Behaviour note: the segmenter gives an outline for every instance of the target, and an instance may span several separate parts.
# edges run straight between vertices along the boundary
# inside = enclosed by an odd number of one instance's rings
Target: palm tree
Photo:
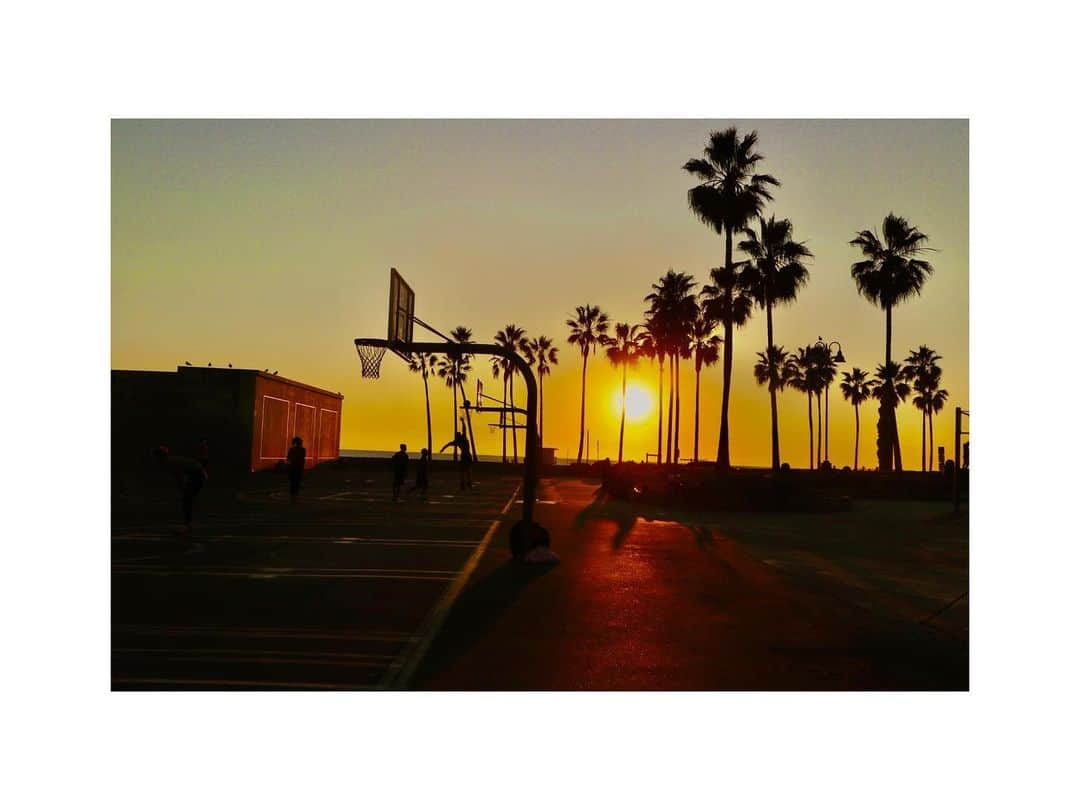
[[[905,401],[911,390],[905,379],[904,369],[897,363],[890,361],[877,367],[872,383],[872,397],[879,401],[878,450],[879,465],[884,462],[886,470],[891,469],[888,465],[891,460],[901,458],[898,432],[895,425],[895,410],[900,403]],[[892,424],[886,421],[889,414],[892,414]],[[897,470],[902,469],[898,463]]]
[[[457,417],[458,408],[457,399],[458,391],[462,389],[468,373],[471,369],[470,356],[464,355],[456,357],[451,354],[440,355],[436,363],[436,373],[453,392],[452,434],[456,434],[458,430]],[[454,459],[457,460],[457,448],[455,445],[453,455]]]
[[[782,390],[791,381],[795,367],[783,346],[768,346],[766,351],[757,353],[758,359],[753,368],[755,380],[760,385],[768,384],[770,392],[772,405],[772,412],[774,420],[773,469],[779,470],[778,438],[775,427],[777,415],[776,392]]]
[[[591,350],[594,355],[598,345],[606,345],[609,339],[606,333],[609,326],[609,317],[596,306],[588,304],[576,307],[575,317],[566,320],[566,324],[571,330],[567,339],[570,344],[578,347],[583,359],[579,443],[577,453],[577,464],[581,463],[584,445],[587,359]]]
[[[509,324],[503,329],[498,331],[494,337],[494,342],[511,350],[523,354],[527,353],[528,342],[525,336],[525,330],[513,324]],[[508,360],[503,371],[504,384],[509,381],[509,401],[514,464],[518,464],[518,453],[514,388],[514,379],[517,374],[516,368]]]
[[[669,269],[659,282],[651,285],[653,291],[643,299],[651,305],[646,314],[652,329],[656,329],[662,338],[661,347],[671,359],[669,370],[671,386],[669,393],[668,434],[666,461],[671,464],[673,447],[672,436],[674,426],[674,460],[678,460],[679,450],[680,404],[678,379],[679,359],[689,357],[689,329],[698,313],[697,301],[693,289],[697,284],[690,275]],[[675,410],[673,418],[672,404]]]
[[[418,353],[409,356],[408,366],[411,371],[421,374],[423,382],[425,394],[426,421],[427,431],[427,448],[430,457],[432,450],[432,438],[431,413],[428,380],[430,375],[436,373],[436,357],[432,354]]]
[[[526,358],[530,365],[535,365],[537,369],[538,389],[538,438],[542,449],[543,445],[543,381],[545,376],[549,376],[551,372],[551,367],[558,364],[558,349],[550,338],[542,335],[526,343]]]
[[[859,406],[871,396],[871,386],[868,380],[868,373],[854,366],[850,372],[843,372],[840,387],[843,397],[853,404],[855,412],[855,422],[856,426],[855,437],[854,470],[858,470],[858,461],[860,434],[860,427]]]
[[[688,206],[701,221],[725,237],[725,264],[723,270],[714,269],[712,274],[718,301],[711,315],[724,325],[723,387],[717,463],[722,471],[730,468],[728,417],[733,358],[733,329],[747,319],[750,313],[748,308],[741,322],[738,318],[740,309],[736,302],[739,295],[736,269],[733,259],[733,234],[746,226],[772,197],[769,187],[781,185],[772,175],[755,173],[756,166],[764,158],[756,151],[757,131],[739,137],[736,127],[711,133],[702,158],[687,161],[682,168],[702,181],[688,191]]]
[[[719,359],[719,348],[722,342],[720,337],[713,334],[717,325],[716,321],[700,313],[691,326],[690,345],[694,357],[695,377],[694,447],[693,462],[699,462],[699,445],[700,377],[702,366],[713,366]]]
[[[759,233],[745,227],[742,232],[745,238],[739,244],[739,249],[750,257],[740,274],[739,284],[766,313],[767,327],[767,355],[771,356],[774,343],[772,312],[775,305],[793,302],[808,279],[809,273],[802,261],[813,256],[804,243],[794,241],[792,237],[793,228],[790,220],[759,217]],[[771,435],[772,470],[780,470],[778,429],[777,387],[770,385]]]
[[[828,393],[832,383],[835,379],[837,371],[836,362],[827,346],[822,343],[819,338],[819,342],[812,347],[818,384],[815,394],[817,402],[818,416],[817,451],[817,463],[820,468],[822,461],[822,440],[823,434],[827,439],[828,425]],[[825,419],[823,424],[821,409],[823,390],[825,394]],[[825,456],[827,461],[828,452],[826,440]]]
[[[927,345],[922,345],[917,349],[911,351],[905,361],[903,372],[904,376],[913,382],[913,388],[917,393],[912,402],[922,413],[922,469],[925,473],[927,467],[926,433],[928,420],[930,424],[930,467],[933,468],[933,448],[932,413],[940,412],[948,396],[948,392],[939,388],[942,371],[937,362],[943,358]]]
[[[788,379],[787,384],[796,390],[807,394],[808,410],[809,448],[809,469],[814,469],[814,445],[813,400],[814,394],[820,389],[819,366],[813,345],[799,348],[797,353],[786,366]]]
[[[616,323],[615,328],[615,335],[608,343],[606,354],[609,360],[614,366],[622,368],[622,390],[621,413],[618,450],[618,463],[622,463],[626,407],[627,373],[628,367],[637,363],[642,329],[641,325],[632,325],[628,323]]]
[[[463,344],[467,344],[472,342],[472,331],[466,327],[462,326],[457,326],[450,334],[452,339],[457,342]],[[471,411],[467,408],[465,414],[469,440],[473,457],[475,460],[477,457],[477,453],[474,434],[471,419]],[[459,375],[461,378],[459,382],[459,388],[463,402],[467,402],[464,386],[467,375]],[[472,355],[466,354],[461,356],[463,361],[471,366]]]
[[[663,429],[663,392],[664,370],[664,355],[662,347],[662,340],[659,335],[659,326],[654,319],[648,319],[641,339],[639,353],[647,358],[659,360],[658,405],[657,410],[658,416],[657,451],[656,456],[658,465],[661,460]]]
[[[892,309],[909,298],[919,293],[934,269],[927,261],[919,257],[927,250],[928,237],[902,217],[890,212],[884,219],[882,225],[883,241],[874,230],[861,230],[849,244],[859,248],[865,258],[851,266],[851,273],[859,292],[871,302],[886,311],[885,368],[891,365]],[[879,467],[883,470],[902,469],[895,409],[885,404],[893,398],[886,395],[879,406],[878,439]]]

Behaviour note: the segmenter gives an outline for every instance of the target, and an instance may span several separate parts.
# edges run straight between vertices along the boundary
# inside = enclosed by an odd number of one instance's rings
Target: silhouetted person
[[[298,436],[293,438],[291,446],[288,451],[286,461],[288,472],[290,500],[293,504],[297,501],[306,461],[306,450],[303,446],[302,438]]]
[[[468,441],[463,432],[456,432],[455,437],[452,441],[448,442],[439,450],[443,452],[447,447],[456,446],[459,452],[460,489],[472,488],[471,474],[472,456]]]
[[[181,502],[184,526],[181,532],[190,535],[194,502],[197,495],[201,489],[207,478],[207,472],[203,465],[197,460],[182,456],[170,455],[167,447],[160,446],[154,449],[153,454],[159,465],[173,477],[181,491]]]
[[[406,444],[402,443],[398,452],[392,456],[393,483],[392,488],[392,497],[393,501],[399,500],[401,488],[404,484],[407,476],[408,456],[406,452]]]
[[[419,491],[419,498],[426,500],[429,483],[429,464],[430,456],[427,448],[422,448],[416,471],[415,484],[409,492]]]
[[[198,460],[204,468],[208,468],[208,466],[210,455],[208,440],[206,438],[202,438],[199,443],[198,450]]]

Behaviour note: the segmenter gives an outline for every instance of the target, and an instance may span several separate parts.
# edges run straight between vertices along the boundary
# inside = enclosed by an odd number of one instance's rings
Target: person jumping
[[[447,447],[456,446],[459,451],[459,457],[460,487],[462,490],[473,487],[471,476],[472,456],[468,441],[464,433],[459,431],[455,433],[455,438],[439,449],[442,453]]]

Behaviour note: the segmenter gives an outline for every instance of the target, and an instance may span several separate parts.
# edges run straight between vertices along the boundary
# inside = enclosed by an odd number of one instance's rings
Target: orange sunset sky
[[[890,210],[904,216],[928,235],[934,272],[921,295],[894,311],[893,357],[925,343],[941,354],[949,405],[935,421],[935,440],[952,454],[951,407],[968,404],[968,123],[954,120],[675,120],[115,121],[112,126],[112,368],[171,369],[186,362],[270,370],[345,394],[341,447],[388,450],[404,440],[416,451],[426,442],[422,382],[389,354],[379,381],[361,381],[353,337],[386,337],[388,269],[396,266],[416,291],[418,316],[445,331],[464,324],[482,341],[510,322],[557,340],[561,361],[545,384],[545,443],[563,457],[577,452],[581,357],[566,342],[566,321],[577,304],[596,304],[615,321],[641,322],[650,284],[671,267],[706,283],[709,268],[723,263],[723,240],[689,212],[685,193],[695,182],[680,166],[701,152],[710,131],[730,126],[758,130],[764,170],[782,181],[768,212],[793,220],[795,235],[814,251],[809,282],[796,303],[775,312],[776,341],[791,350],[822,337],[841,342],[848,364],[871,370],[884,359],[884,314],[858,295],[849,273],[858,252],[847,244],[858,229],[877,228]],[[731,423],[733,464],[766,466],[769,460],[768,393],[751,378],[753,355],[765,345],[765,316],[759,313],[735,335]],[[589,362],[587,424],[602,457],[617,455],[619,373],[599,354]],[[645,362],[630,374],[640,393],[626,432],[625,457],[635,461],[656,450],[656,367]],[[781,459],[801,468],[807,464],[806,396],[788,390],[780,395]],[[853,463],[854,415],[834,384],[831,395],[830,458],[839,466]],[[715,456],[721,387],[720,363],[702,373],[701,442],[703,458]],[[920,415],[909,402],[898,411],[905,468],[919,467]],[[432,414],[436,448],[452,436],[451,391],[432,380]],[[688,361],[682,377],[682,456],[693,454],[694,377]],[[873,465],[875,411],[863,405],[860,465]],[[502,438],[485,427],[489,414],[475,423],[480,454],[499,454]],[[473,362],[489,393],[501,391],[483,357]]]

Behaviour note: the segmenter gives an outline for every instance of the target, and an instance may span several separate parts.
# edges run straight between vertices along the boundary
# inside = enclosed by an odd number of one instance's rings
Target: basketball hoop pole
[[[417,354],[477,354],[498,356],[508,360],[522,376],[526,385],[527,400],[526,409],[526,439],[523,484],[523,521],[527,527],[532,523],[539,476],[539,457],[537,419],[538,391],[536,379],[532,369],[523,357],[507,347],[495,344],[439,342],[403,342],[374,339],[358,338],[353,342],[358,346],[384,346],[402,355]]]

